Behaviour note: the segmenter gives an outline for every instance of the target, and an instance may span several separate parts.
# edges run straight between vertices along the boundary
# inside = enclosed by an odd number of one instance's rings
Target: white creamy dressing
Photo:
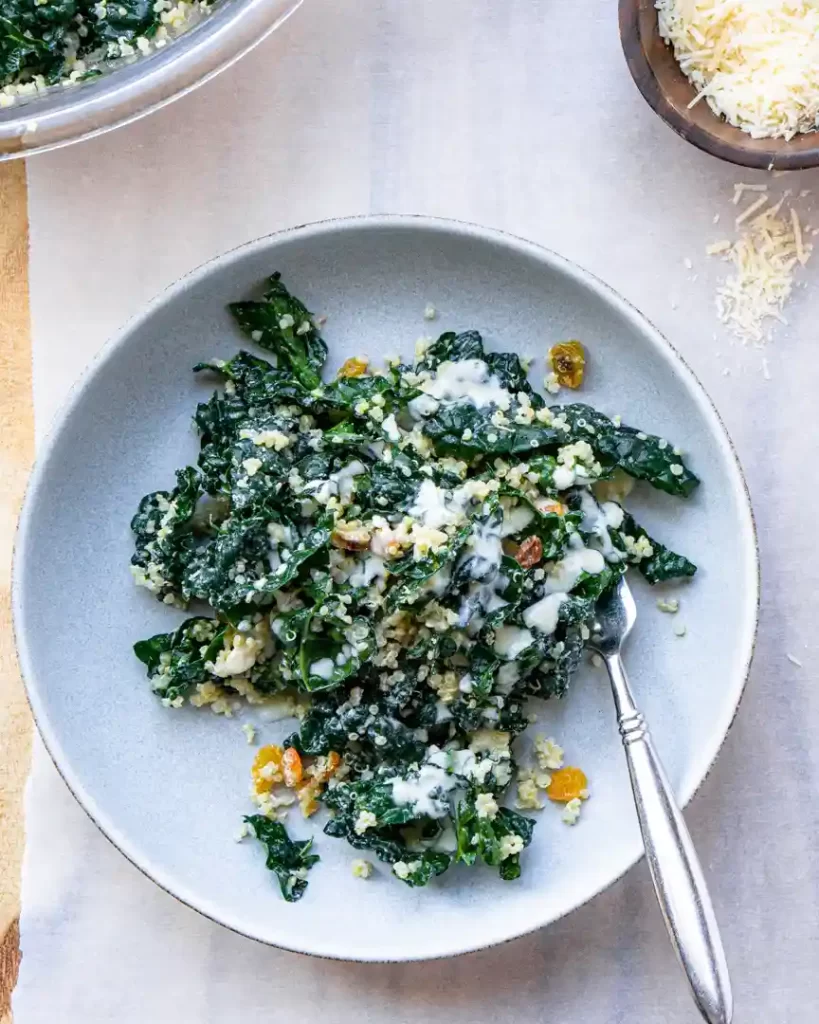
[[[604,571],[605,563],[603,555],[600,551],[587,548],[578,534],[574,534],[569,540],[570,550],[554,567],[544,580],[543,595],[539,600],[525,609],[522,616],[524,623],[527,627],[543,635],[553,635],[558,625],[560,608],[583,574],[596,575]]]
[[[503,520],[500,529],[500,537],[503,538],[513,535],[522,531],[531,523],[534,518],[535,513],[528,505],[520,504],[512,508],[504,510]]]
[[[419,593],[424,594],[430,593],[437,597],[442,596],[445,592],[450,583],[452,570],[451,563],[448,562],[424,582],[419,589]]]
[[[497,524],[489,523],[476,523],[467,544],[470,551],[464,558],[474,560],[472,576],[490,583],[499,570],[503,554],[501,539],[502,535],[500,528]]]
[[[459,608],[459,624],[461,628],[468,628],[471,636],[482,628],[484,616],[509,604],[500,595],[499,591],[505,590],[509,581],[499,573],[503,553],[499,525],[488,523],[477,523],[468,542],[468,550],[461,558],[460,565],[468,560],[472,562],[472,576],[476,578],[469,586]],[[479,607],[483,616],[476,616],[475,612]]]
[[[411,416],[416,420],[423,419],[432,416],[437,412],[440,403],[430,395],[423,394],[409,401],[407,406]]]
[[[499,378],[491,374],[486,362],[479,359],[468,359],[454,362],[446,361],[440,364],[434,377],[420,386],[424,394],[409,402],[410,413],[417,419],[433,415],[441,404],[455,404],[466,400],[479,408],[494,405],[504,411],[509,410],[511,403],[511,395],[501,384]]]
[[[524,610],[522,617],[525,625],[539,633],[546,635],[552,635],[558,626],[560,607],[567,598],[567,594],[558,592],[546,596]]]
[[[420,767],[417,776],[405,779],[398,777],[391,780],[393,802],[398,806],[411,806],[416,814],[436,818],[444,817],[449,811],[449,803],[447,796],[458,784],[457,779],[436,764],[427,762]]]
[[[511,661],[518,657],[521,653],[534,643],[534,637],[530,630],[508,625],[502,625],[495,630],[494,651],[502,658]]]
[[[427,478],[422,481],[412,506],[409,510],[409,514],[425,526],[434,529],[440,529],[444,526],[456,524],[462,517],[462,510],[454,505],[448,497],[446,490],[437,486],[433,481]]]
[[[436,702],[436,716],[435,721],[437,725],[447,721],[450,721],[453,717],[450,709],[447,704],[440,700]]]
[[[567,490],[575,485],[576,475],[574,469],[568,467],[563,465],[557,465],[554,470],[552,479],[555,487],[560,491]]]
[[[553,569],[546,577],[544,581],[544,596],[559,593],[564,595],[569,593],[574,587],[583,573],[594,575],[601,573],[605,567],[605,561],[601,552],[585,547],[579,534],[573,534],[569,541],[570,549],[563,559],[556,563]]]
[[[355,489],[355,477],[366,473],[368,469],[358,460],[354,460],[346,466],[333,473],[326,480],[313,480],[306,483],[303,489],[304,493],[314,496],[320,504],[326,504],[331,497],[337,496],[344,502],[350,502]]]
[[[382,429],[390,441],[395,442],[399,442],[401,439],[401,435],[396,422],[395,415],[392,413],[384,419],[382,423]]]
[[[588,490],[583,490],[580,495],[582,512],[584,517],[580,525],[580,529],[583,533],[592,535],[591,543],[595,549],[600,551],[606,561],[616,563],[622,561],[622,554],[615,546],[609,533],[609,529],[617,529],[622,525],[624,513],[621,507],[615,502],[611,501],[599,504]]]
[[[309,674],[314,675],[328,682],[332,677],[335,667],[333,659],[329,658],[322,658],[310,664],[309,669]]]
[[[368,470],[359,460],[354,460],[346,466],[331,475],[329,479],[336,484],[339,496],[343,502],[349,502],[354,492],[355,488],[354,480],[357,476],[365,474]]]
[[[458,848],[458,844],[457,835],[451,822],[448,822],[443,828],[440,834],[429,844],[427,848],[434,852],[455,853]]]
[[[508,695],[520,678],[520,669],[514,662],[510,662],[501,666],[497,673],[495,690],[502,695]]]
[[[387,571],[384,560],[377,555],[371,554],[359,562],[348,578],[348,582],[355,588],[366,587],[370,585],[376,580],[387,576]]]

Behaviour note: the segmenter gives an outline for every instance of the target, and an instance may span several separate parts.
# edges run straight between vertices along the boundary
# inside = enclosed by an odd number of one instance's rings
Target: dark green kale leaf
[[[266,848],[266,867],[277,875],[282,895],[287,902],[295,902],[303,896],[308,884],[307,873],[320,859],[319,855],[311,853],[312,840],[291,840],[282,824],[260,815],[245,816],[244,820],[252,829],[256,837]]]
[[[637,562],[637,568],[651,585],[672,580],[693,577],[698,568],[684,556],[677,554],[649,536],[645,530],[637,524],[630,514],[625,512],[622,527],[613,536],[616,542],[619,536],[626,535],[638,540],[646,537],[653,550],[652,555]]]
[[[449,361],[455,362],[470,359],[485,359],[482,337],[478,331],[471,330],[458,334],[450,331],[443,334],[427,348],[423,359],[416,365],[416,371],[435,371],[442,362]]]
[[[449,854],[431,849],[409,847],[406,828],[411,822],[419,840],[432,840],[440,834],[440,827],[435,821],[418,819],[412,807],[394,804],[391,784],[376,780],[349,783],[342,783],[325,793],[324,801],[335,814],[324,828],[325,834],[344,839],[356,849],[372,851],[381,861],[392,864],[403,862],[407,865],[405,872],[396,876],[412,887],[424,886],[435,876],[446,870],[453,860]],[[376,817],[376,824],[360,832],[356,826],[361,812],[368,812]]]
[[[357,484],[356,492],[358,501],[362,508],[371,509],[373,514],[383,515],[408,511],[414,503],[418,490],[423,462],[411,449],[400,450],[396,447],[389,446],[384,453],[389,452],[389,462],[383,456],[370,467],[368,479],[364,485]]]
[[[290,550],[286,561],[282,562],[275,570],[266,574],[264,584],[257,582],[253,599],[256,604],[269,604],[277,592],[295,580],[303,570],[313,567],[318,568],[320,561],[324,560],[326,565],[326,554],[334,524],[333,513],[323,513],[314,520],[314,524],[305,536]]]
[[[467,524],[452,534],[447,544],[422,559],[414,559],[412,552],[389,563],[389,573],[399,579],[391,588],[387,596],[386,607],[391,610],[412,604],[426,593],[425,586],[457,556],[472,530],[471,524]],[[446,579],[442,583],[446,588]]]
[[[94,0],[53,0],[39,4],[34,0],[3,0],[0,4],[0,86],[19,80],[29,81],[40,74],[49,85],[56,82],[71,70],[69,58],[75,56],[90,58],[89,62],[122,55],[121,44],[133,43],[137,37],[154,35],[160,23],[161,11],[156,11],[152,0],[121,0],[108,6],[95,4]],[[85,79],[101,74],[100,69],[92,66],[81,77]]]
[[[76,30],[75,18],[80,9],[77,0],[53,0],[49,4],[38,5],[32,0],[4,0],[0,6],[0,85],[8,83],[22,73],[40,74],[50,83],[59,79],[66,71],[65,55],[68,33]]]
[[[195,469],[188,467],[177,472],[177,486],[171,492],[161,491],[143,496],[130,525],[135,535],[135,551],[131,561],[137,581],[155,594],[157,598],[184,606],[189,596],[184,582],[188,566],[194,555],[193,519],[200,492],[200,478]]]
[[[448,455],[468,461],[482,455],[504,456],[514,454],[535,453],[544,448],[554,449],[567,441],[565,433],[545,425],[518,425],[512,422],[498,427],[491,422],[491,408],[480,408],[465,402],[448,406],[441,406],[438,411],[424,422],[423,431],[430,439],[439,455]]]
[[[501,878],[505,880],[515,880],[520,874],[520,853],[507,854],[503,842],[504,837],[520,837],[523,849],[531,843],[535,822],[507,808],[500,808],[495,818],[479,817],[474,800],[477,794],[473,793],[456,807],[456,833],[458,845],[455,860],[472,866],[479,857],[488,865],[498,867]]]
[[[236,395],[221,395],[215,392],[209,401],[198,405],[194,419],[201,436],[201,447],[198,463],[202,476],[203,487],[209,494],[230,493],[229,481],[232,459],[232,449],[241,428],[247,420],[247,409],[243,401]]]
[[[98,43],[121,43],[124,39],[127,43],[139,36],[151,37],[155,32],[160,22],[152,0],[112,0],[111,5],[105,5],[103,16],[94,8],[94,18],[88,19],[91,28]]]
[[[570,424],[572,440],[585,440],[591,445],[604,465],[610,468],[618,466],[631,476],[648,482],[658,489],[673,495],[688,497],[699,484],[698,478],[684,466],[681,458],[666,440],[625,425],[618,427],[605,415],[584,404],[572,404],[563,406],[553,406],[552,411],[565,417]]]
[[[184,576],[184,585],[186,594],[208,602],[217,611],[227,610],[246,602],[255,582],[262,578],[267,579],[270,569],[269,556],[270,548],[264,519],[257,517],[242,519],[231,517],[220,524],[214,536],[199,546],[187,565]]]
[[[367,376],[356,377],[340,377],[325,386],[323,390],[322,401],[328,407],[336,410],[354,413],[356,405],[363,400],[371,404],[374,397],[379,396],[384,399],[384,408],[387,412],[392,408],[395,398],[395,385],[391,377],[383,376]]]
[[[279,369],[289,369],[308,391],[322,387],[321,371],[327,357],[327,348],[312,320],[312,315],[300,300],[292,296],[281,281],[279,272],[267,279],[267,287],[261,302],[251,301],[232,303],[228,307],[243,332],[255,342],[276,355]]]
[[[299,655],[299,665],[302,685],[308,692],[313,692],[335,688],[346,679],[358,673],[364,663],[370,659],[375,651],[375,638],[372,623],[362,616],[356,616],[350,626],[327,615],[322,619],[313,614],[305,623]],[[313,625],[320,621],[325,631],[315,633]],[[321,666],[322,672],[316,670]]]
[[[186,697],[197,684],[207,681],[211,676],[205,665],[213,661],[222,647],[226,627],[214,619],[203,617],[194,617],[186,620],[172,633],[158,634],[148,639],[137,642],[134,646],[135,656],[147,666],[149,678],[155,693],[166,701],[171,702]]]
[[[410,695],[406,689],[394,688],[387,694],[376,688],[369,688],[366,694],[358,703],[351,703],[341,689],[321,694],[312,701],[300,726],[297,745],[302,752],[313,755],[325,755],[331,751],[344,752],[353,742],[367,761],[405,763],[421,762],[427,746],[415,733],[415,724],[400,719],[407,711],[405,703]]]
[[[249,408],[274,410],[276,406],[285,403],[295,403],[310,411],[320,404],[319,399],[288,370],[278,369],[265,360],[254,356],[245,351],[241,351],[228,362],[220,360],[196,364],[194,372],[210,371],[233,383],[238,400]]]
[[[235,443],[230,453],[229,486],[232,513],[265,505],[274,500],[285,485],[290,464],[284,455],[265,445],[258,445],[248,438],[243,438]],[[259,463],[252,476],[248,471],[247,460],[256,460],[253,464]]]
[[[529,396],[531,406],[536,409],[542,408],[544,403],[542,396],[533,389],[528,380],[527,371],[523,368],[519,356],[514,353],[493,353],[488,354],[485,359],[492,375],[498,378],[501,385],[514,396],[521,392]]]
[[[536,670],[526,677],[524,688],[525,693],[543,698],[553,697],[562,698],[566,694],[571,678],[579,666],[586,643],[582,636],[579,626],[572,625],[561,630],[562,638],[554,637],[547,651],[547,657],[537,665]],[[584,605],[581,610],[577,621],[583,621],[588,617],[589,605]],[[593,602],[590,609],[593,613]]]

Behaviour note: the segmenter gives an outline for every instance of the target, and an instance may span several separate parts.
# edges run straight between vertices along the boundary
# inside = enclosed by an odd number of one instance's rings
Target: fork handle
[[[620,732],[625,750],[635,803],[653,886],[676,954],[688,978],[695,1001],[704,1019],[711,1024],[730,1024],[733,1011],[732,991],[722,943],[709,894],[691,838],[642,714],[636,707],[621,658],[616,653],[605,658],[614,696]]]

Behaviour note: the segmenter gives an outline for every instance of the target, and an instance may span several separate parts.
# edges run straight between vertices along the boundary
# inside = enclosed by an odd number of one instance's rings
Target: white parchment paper
[[[364,212],[421,212],[484,222],[540,241],[597,273],[639,306],[683,352],[718,404],[746,467],[758,518],[765,581],[761,631],[751,683],[720,759],[687,815],[711,883],[734,980],[737,1024],[812,1024],[817,1018],[815,991],[819,968],[819,778],[815,595],[819,574],[816,532],[817,263],[803,274],[783,327],[765,353],[732,345],[713,317],[713,291],[722,268],[705,260],[705,245],[727,233],[737,212],[730,202],[733,182],[770,180],[772,189],[811,190],[819,173],[771,177],[723,165],[676,138],[646,106],[630,80],[619,47],[614,0],[309,0],[275,36],[231,71],[161,113],[111,135],[30,161],[31,277],[37,429],[42,438],[65,392],[110,333],[168,283],[193,266],[249,238],[309,220]],[[38,745],[28,793],[22,929],[23,965],[14,1006],[16,1024],[209,1024],[238,1021],[441,1024],[535,1020],[559,1024],[680,1023],[698,1020],[666,940],[643,864],[586,907],[546,931],[500,948],[454,960],[409,966],[349,965],[295,956],[252,944],[183,908],[133,869],[87,821]],[[809,222],[814,200],[805,195],[798,206]]]

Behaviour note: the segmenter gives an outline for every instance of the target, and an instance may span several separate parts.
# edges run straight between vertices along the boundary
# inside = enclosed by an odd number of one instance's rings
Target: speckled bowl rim
[[[635,836],[635,850],[627,865],[611,879],[558,914],[534,926],[518,930],[512,925],[508,935],[493,941],[466,941],[445,954],[354,957],[317,952],[280,943],[252,933],[229,921],[215,907],[184,891],[160,866],[149,864],[129,838],[121,834],[114,821],[100,810],[93,796],[77,779],[43,707],[25,641],[21,631],[23,590],[21,559],[48,456],[68,418],[82,401],[91,379],[155,312],[192,285],[208,277],[216,268],[294,237],[309,238],[353,230],[411,229],[444,232],[480,242],[500,244],[570,277],[576,284],[591,291],[635,326],[683,377],[702,414],[707,417],[735,472],[731,485],[739,501],[741,531],[746,552],[751,557],[753,598],[741,641],[747,649],[743,670],[738,673],[727,722],[713,745],[700,756],[701,768],[692,774],[699,777],[680,794],[680,805],[685,807],[709,775],[733,723],[746,688],[757,641],[760,600],[760,562],[756,526],[747,484],[733,443],[710,396],[681,355],[636,307],[593,274],[549,249],[507,232],[454,219],[410,214],[380,214],[325,219],[267,234],[228,250],[203,263],[163,290],[106,342],[72,388],[41,446],[27,488],[16,532],[12,570],[12,608],[14,633],[22,678],[35,723],[49,755],[73,796],[103,834],[138,870],[179,902],[234,932],[271,947],[330,960],[387,963],[445,959],[504,944],[554,923],[609,889],[645,856],[639,840]]]

